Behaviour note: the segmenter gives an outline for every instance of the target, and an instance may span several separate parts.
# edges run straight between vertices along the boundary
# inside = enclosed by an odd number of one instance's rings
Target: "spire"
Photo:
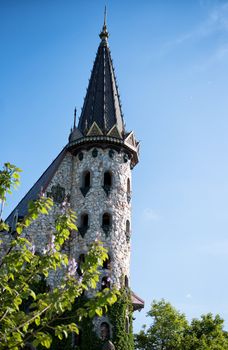
[[[104,22],[102,30],[100,34],[99,35],[102,41],[106,43],[107,43],[107,40],[109,36],[109,34],[107,30],[107,24],[106,26],[107,16],[107,10],[105,5],[104,16]]]
[[[107,44],[108,32],[106,22],[106,9],[105,7],[104,18],[104,22],[102,30],[100,34],[101,41],[99,46],[97,52],[91,75],[80,118],[79,120],[78,129],[85,135],[94,123],[95,122],[103,134],[107,135],[111,128],[116,127],[120,135],[123,135],[124,131],[124,125],[120,102],[114,70],[112,62],[110,50]]]

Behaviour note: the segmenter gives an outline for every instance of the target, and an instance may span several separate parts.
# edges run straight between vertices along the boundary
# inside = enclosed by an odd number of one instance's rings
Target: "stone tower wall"
[[[73,156],[69,153],[67,153],[50,183],[45,192],[51,192],[53,186],[59,185],[65,189],[66,195],[69,195],[72,209],[76,211],[78,219],[77,224],[79,228],[81,224],[81,215],[87,213],[89,217],[89,227],[83,238],[79,232],[74,235],[69,247],[69,254],[78,261],[80,254],[86,253],[90,244],[96,239],[100,239],[108,250],[110,258],[110,269],[102,269],[101,279],[104,276],[110,277],[112,286],[119,288],[124,284],[124,276],[130,277],[129,271],[130,257],[130,242],[126,235],[126,222],[128,219],[131,224],[131,205],[127,193],[127,183],[129,178],[131,184],[131,175],[130,162],[124,152],[113,151],[110,157],[110,149],[105,149],[97,148],[97,156],[93,157],[93,148],[87,151],[82,151],[83,159],[78,156]],[[50,232],[54,229],[54,225],[56,214],[60,212],[60,205],[55,204],[49,216],[42,216],[32,224],[29,230],[30,239],[32,240],[37,250],[42,252],[50,238]],[[91,186],[85,198],[80,189],[83,181],[83,175],[85,171],[90,171],[91,177]],[[109,171],[112,175],[112,187],[108,196],[103,188],[104,171]],[[111,229],[107,236],[102,227],[102,217],[105,212],[111,214]]]

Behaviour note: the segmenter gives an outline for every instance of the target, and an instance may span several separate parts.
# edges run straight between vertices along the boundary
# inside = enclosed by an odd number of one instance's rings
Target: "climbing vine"
[[[113,340],[112,340],[117,350],[134,350],[133,329],[133,308],[131,300],[131,293],[128,288],[124,288],[120,291],[120,295],[116,303],[110,307],[109,316],[110,321],[113,326]]]

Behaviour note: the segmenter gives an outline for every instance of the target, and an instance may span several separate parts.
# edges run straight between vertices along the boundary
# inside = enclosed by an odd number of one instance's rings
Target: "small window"
[[[110,264],[111,260],[110,262],[110,257],[108,254],[108,258],[103,262],[103,264],[102,268],[105,269],[110,269]]]
[[[111,227],[111,217],[109,213],[104,213],[102,219],[102,228],[106,235],[108,235],[110,231]]]
[[[100,326],[100,337],[103,341],[106,340],[110,339],[110,327],[108,323],[106,322],[102,322]]]
[[[88,227],[88,223],[89,217],[88,219],[88,214],[83,214],[81,217],[81,226],[84,227]]]
[[[103,188],[106,193],[107,197],[108,196],[111,190],[112,184],[112,176],[111,172],[107,171],[104,174]]]
[[[82,276],[83,275],[83,271],[82,266],[85,261],[85,254],[81,254],[79,257],[78,262],[77,272],[79,276]]]
[[[127,276],[125,275],[124,281],[125,279],[124,284],[125,282],[125,287],[128,288],[129,286],[129,281]]]
[[[108,213],[104,213],[103,216],[102,225],[105,226],[110,226],[110,215]]]
[[[130,228],[130,222],[128,219],[126,222],[126,233],[125,231],[126,236],[126,240],[129,244],[130,240],[130,235],[131,237]]]
[[[129,177],[127,180],[127,198],[128,204],[130,202],[131,198],[131,185]]]
[[[84,173],[84,187],[90,187],[90,172],[88,171]]]
[[[88,222],[89,224],[89,218],[87,213],[83,214],[82,213],[80,223],[80,227],[78,227],[78,229],[82,237],[84,237],[89,227]]]
[[[85,197],[90,188],[91,184],[91,176],[89,171],[85,171],[83,174],[82,181],[82,187],[80,189],[84,197]]]
[[[103,290],[107,288],[110,288],[110,278],[106,276],[102,278],[101,286],[101,290]]]

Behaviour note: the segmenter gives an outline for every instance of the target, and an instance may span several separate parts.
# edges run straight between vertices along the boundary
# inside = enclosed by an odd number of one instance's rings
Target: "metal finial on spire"
[[[106,6],[105,4],[104,15],[104,27],[106,27],[107,15],[107,11]]]
[[[75,106],[74,113],[74,122],[73,129],[76,129],[76,116],[77,110]]]
[[[107,40],[109,36],[109,34],[107,30],[107,9],[105,5],[104,14],[104,22],[102,30],[100,34],[99,35],[101,39],[103,42],[107,42]]]

